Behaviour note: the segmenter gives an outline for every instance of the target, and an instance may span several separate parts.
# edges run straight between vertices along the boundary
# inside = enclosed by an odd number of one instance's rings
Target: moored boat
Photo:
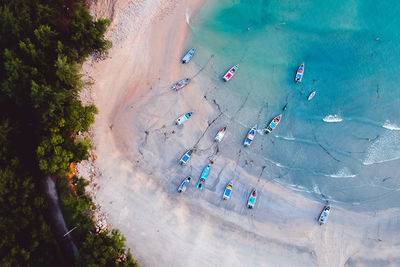
[[[249,209],[250,209],[254,208],[257,196],[257,194],[256,189],[253,189],[249,197],[247,205]]]
[[[225,127],[221,129],[217,134],[214,140],[217,142],[221,142],[225,134],[227,126],[223,126]]]
[[[328,218],[330,211],[330,205],[326,205],[321,212],[319,217],[318,221],[320,225],[324,225],[326,222]]]
[[[183,180],[181,184],[178,188],[178,192],[181,193],[185,192],[187,186],[191,181],[192,177],[191,179],[191,176],[189,176]]]
[[[210,170],[210,166],[208,164],[203,170],[203,171],[198,182],[197,187],[198,188],[202,190],[204,188],[204,184],[209,174]]]
[[[184,64],[189,62],[192,58],[195,52],[196,48],[192,48],[189,52],[185,54],[185,55],[182,59],[182,63]]]
[[[265,128],[264,126],[263,133],[267,134],[272,132],[272,130],[273,130],[277,127],[281,120],[282,116],[282,114],[280,114],[274,118],[273,119]]]
[[[184,79],[178,82],[172,86],[172,89],[176,91],[177,91],[183,88],[188,85],[191,81],[191,79],[189,78],[185,78],[187,79]]]
[[[193,152],[193,150],[189,149],[191,150],[186,151],[184,155],[181,157],[180,162],[182,165],[186,165],[187,163],[190,159]]]
[[[233,182],[231,181],[226,187],[224,192],[223,197],[224,200],[228,200],[230,198],[232,191],[233,186]]]
[[[193,112],[189,112],[189,113],[184,114],[177,118],[175,122],[177,124],[175,125],[180,125],[187,121],[191,116],[192,116]]]
[[[316,96],[316,91],[312,91],[309,95],[307,99],[309,100],[307,101],[309,101],[314,98],[315,94]]]
[[[298,67],[295,77],[295,81],[296,83],[301,82],[304,74],[304,62]]]
[[[253,126],[249,131],[244,141],[244,146],[250,146],[252,142],[254,139],[257,129],[257,124]]]
[[[231,68],[230,69],[223,77],[223,80],[227,82],[228,81],[236,74],[239,66],[239,64],[236,65]]]

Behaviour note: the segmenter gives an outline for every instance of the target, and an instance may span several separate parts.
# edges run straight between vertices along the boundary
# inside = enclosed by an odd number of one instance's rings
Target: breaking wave
[[[190,23],[190,16],[191,18],[190,10],[188,7],[186,10],[186,21],[189,26]]]
[[[325,122],[334,123],[341,122],[343,120],[340,116],[336,115],[327,115],[327,116],[323,118],[324,123]]]
[[[356,174],[353,174],[345,167],[341,169],[335,174],[326,175],[324,176],[335,178],[352,178],[356,177]]]
[[[400,127],[395,124],[393,124],[388,120],[386,120],[382,127],[387,129],[392,130],[399,131],[400,129]]]
[[[377,139],[375,141],[368,149],[365,160],[363,162],[364,165],[368,165],[390,161],[395,160],[400,158],[400,131],[388,131],[382,135]]]

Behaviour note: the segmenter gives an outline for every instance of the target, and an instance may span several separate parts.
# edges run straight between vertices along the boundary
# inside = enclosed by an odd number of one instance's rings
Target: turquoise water
[[[340,205],[371,210],[400,206],[400,176],[399,172],[400,154],[400,30],[400,3],[395,1],[338,1],[219,0],[208,2],[199,14],[190,22],[191,33],[186,47],[198,47],[192,62],[200,67],[205,66],[199,77],[210,79],[213,85],[205,89],[207,99],[216,101],[228,119],[236,126],[229,128],[234,134],[233,139],[239,149],[245,133],[256,122],[259,126],[282,112],[282,107],[287,103],[289,108],[284,112],[281,124],[268,136],[256,136],[255,142],[249,149],[249,157],[256,158],[259,167],[266,166],[262,178],[283,184],[321,201],[328,200]],[[231,66],[240,63],[238,74],[228,83],[221,82],[221,77]],[[296,85],[293,80],[296,68],[305,61],[305,71],[303,82]],[[308,103],[307,95],[314,90],[318,91],[313,100]],[[326,122],[330,115],[341,122]]]

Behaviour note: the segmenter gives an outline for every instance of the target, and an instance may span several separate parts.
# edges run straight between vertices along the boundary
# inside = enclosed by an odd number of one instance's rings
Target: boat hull
[[[238,64],[234,66],[223,76],[223,80],[226,82],[230,80],[237,72],[239,65],[240,64]]]
[[[301,82],[304,74],[304,63],[303,63],[298,67],[295,77],[295,82],[297,83]]]
[[[257,124],[251,128],[248,133],[244,141],[244,146],[246,147],[251,145],[254,139],[257,129]]]
[[[182,63],[184,64],[189,63],[189,62],[192,58],[194,54],[196,49],[194,48],[192,48],[182,59]]]

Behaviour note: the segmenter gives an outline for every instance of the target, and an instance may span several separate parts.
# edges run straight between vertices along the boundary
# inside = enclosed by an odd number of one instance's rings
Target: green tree
[[[112,230],[111,232],[107,231],[99,233],[92,233],[88,234],[86,239],[82,245],[80,249],[80,259],[81,257],[80,265],[93,267],[98,266],[133,266],[138,267],[139,265],[132,257],[131,253],[125,250],[125,246],[124,243],[125,239],[118,230]]]

